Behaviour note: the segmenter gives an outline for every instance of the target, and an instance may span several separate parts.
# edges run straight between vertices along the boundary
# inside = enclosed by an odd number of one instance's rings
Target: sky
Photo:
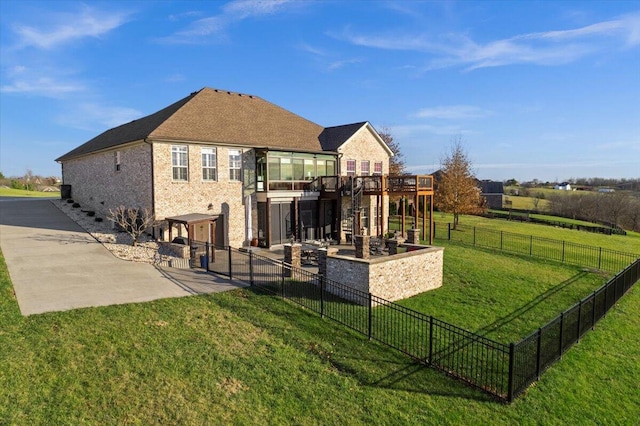
[[[6,176],[22,176],[30,169],[35,175],[62,176],[55,159],[106,130],[159,110],[205,86],[258,96],[325,127],[367,121],[379,130],[386,129],[400,146],[409,174],[424,174],[436,171],[455,141],[460,140],[478,179],[559,181],[585,177],[640,178],[640,1],[228,1],[30,1],[0,0],[0,171]]]

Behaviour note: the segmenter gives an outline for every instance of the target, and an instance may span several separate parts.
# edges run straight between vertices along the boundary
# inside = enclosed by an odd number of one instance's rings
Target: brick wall
[[[172,176],[171,153],[171,146],[176,144],[154,142],[153,146],[154,168],[154,199],[157,219],[191,213],[199,213],[215,215],[222,214],[228,238],[227,244],[235,247],[239,247],[246,243],[245,232],[246,228],[245,217],[244,195],[252,193],[251,185],[246,185],[241,181],[229,181],[229,149],[238,149],[221,146],[216,146],[217,168],[217,181],[203,181],[202,176],[202,157],[201,148],[212,146],[188,144],[188,181],[174,181]],[[243,150],[243,174],[248,178],[255,175],[255,156],[253,150]],[[251,200],[254,213],[258,203],[254,193]],[[253,230],[257,230],[257,216],[252,214]]]
[[[346,164],[347,160],[356,160],[356,175],[361,175],[361,163],[364,159],[370,162],[370,174],[374,174],[374,162],[382,162],[382,174],[388,174],[389,170],[389,155],[370,130],[365,126],[356,132],[349,141],[340,147],[337,151],[343,154],[340,160],[340,167],[341,175],[346,176]],[[388,214],[388,196],[383,196],[382,205],[383,227],[379,231],[375,218],[375,209],[377,205],[375,196],[367,196],[363,197],[362,207],[366,208],[369,219],[369,227],[364,234],[373,236],[382,234],[386,231]],[[351,207],[351,198],[344,198],[342,204],[343,219],[346,216],[347,209]],[[340,238],[345,239],[344,232]]]
[[[151,187],[151,145],[141,142],[127,146],[122,146],[117,149],[97,153],[84,157],[65,161],[63,165],[63,183],[71,185],[73,199],[81,204],[82,209],[90,209],[96,211],[98,216],[106,218],[110,209],[123,205],[127,207],[152,208]],[[116,170],[116,158],[118,151],[120,160],[120,170]]]

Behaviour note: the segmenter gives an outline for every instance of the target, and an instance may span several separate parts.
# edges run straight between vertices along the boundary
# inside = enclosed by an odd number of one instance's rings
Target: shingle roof
[[[153,114],[106,131],[57,159],[61,161],[146,138],[152,139],[195,142],[223,143],[246,146],[309,151],[322,151],[323,147],[320,142],[320,136],[323,131],[323,127],[262,99],[254,96],[208,88],[204,88]]]
[[[368,123],[366,122],[359,122],[350,124],[325,128],[320,135],[320,142],[324,150],[331,151],[335,151],[351,137],[362,127]]]

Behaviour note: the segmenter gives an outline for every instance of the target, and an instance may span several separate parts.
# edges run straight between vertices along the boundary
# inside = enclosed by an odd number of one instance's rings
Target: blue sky
[[[404,153],[410,173],[433,173],[455,138],[461,138],[479,179],[558,180],[581,177],[640,178],[640,1],[432,1],[428,2],[350,1],[146,1],[74,2],[1,0],[0,9],[0,170],[6,175],[23,175],[27,169],[42,175],[60,175],[60,168],[54,159],[105,130],[156,111],[205,86],[256,95],[326,127],[368,120],[378,129],[388,128]]]

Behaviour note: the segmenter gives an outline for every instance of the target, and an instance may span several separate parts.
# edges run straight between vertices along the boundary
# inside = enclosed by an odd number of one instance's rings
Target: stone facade
[[[389,153],[380,142],[367,125],[360,129],[345,143],[337,151],[342,154],[340,161],[340,167],[341,175],[346,176],[347,166],[347,160],[356,160],[356,176],[362,175],[362,161],[369,161],[370,170],[370,174],[374,175],[374,164],[377,162],[382,162],[382,174],[387,175],[389,171]],[[379,207],[375,196],[364,196],[362,202],[362,207],[366,209],[365,216],[368,217],[368,225],[362,230],[354,230],[356,234],[363,232],[366,235],[383,235],[387,226],[388,210],[388,195],[383,195],[381,204],[383,221],[383,228],[379,230],[376,218],[376,213]],[[342,202],[342,215],[343,219],[347,217],[347,213],[351,206],[351,198],[345,198]],[[344,232],[340,239],[345,238]]]
[[[63,183],[71,186],[71,197],[82,206],[84,210],[90,209],[96,211],[97,215],[104,218],[109,217],[109,210],[122,205],[129,208],[153,208],[152,198],[151,167],[151,145],[143,142],[121,146],[115,149],[100,152],[87,156],[65,161],[63,165]]]
[[[222,215],[223,224],[228,240],[223,243],[236,247],[247,245],[245,209],[246,195],[250,196],[253,211],[257,210],[257,203],[251,182],[229,180],[229,150],[240,148],[207,145],[162,143],[154,142],[153,147],[154,169],[154,198],[156,219],[161,220],[168,217],[190,213],[200,213],[214,215]],[[188,146],[188,181],[173,181],[171,158],[171,149],[173,145]],[[202,148],[216,147],[216,181],[202,180]],[[255,158],[254,151],[244,149],[243,154],[243,177],[255,176]],[[257,229],[257,216],[252,214],[252,229]]]
[[[431,247],[415,245],[407,245],[409,251],[391,256],[379,257],[367,260],[335,255],[327,255],[326,270],[326,275],[328,279],[348,285],[358,290],[369,293],[390,301],[394,301],[404,299],[426,291],[441,287],[443,282],[443,259],[444,249],[440,247]]]
[[[212,145],[176,144],[158,142],[148,143],[141,142],[63,162],[63,183],[71,185],[73,199],[80,203],[83,209],[95,210],[99,216],[108,217],[110,209],[123,205],[127,207],[149,208],[154,210],[156,220],[161,221],[168,217],[192,213],[221,215],[227,240],[223,243],[237,247],[246,245],[246,211],[245,204],[248,195],[254,213],[258,206],[251,179],[255,176],[255,156],[253,150],[243,150],[243,181],[230,181],[229,176],[229,149],[239,149],[216,145],[217,175],[215,181],[202,180],[202,147],[212,148]],[[188,181],[174,181],[172,176],[171,149],[172,145],[188,146]],[[257,216],[252,214],[252,229],[257,229]],[[177,229],[174,235],[181,235],[181,231]],[[164,231],[164,237],[168,238],[168,233]]]

